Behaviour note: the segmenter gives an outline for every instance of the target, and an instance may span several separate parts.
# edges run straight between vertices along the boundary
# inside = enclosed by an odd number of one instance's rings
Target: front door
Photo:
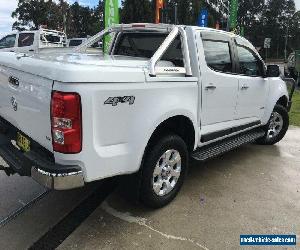
[[[265,73],[264,66],[262,61],[253,49],[247,46],[247,41],[236,44],[238,64],[239,66],[239,92],[238,97],[236,118],[241,119],[250,118],[257,121],[261,120],[265,110],[266,101],[269,87],[268,84],[268,78],[263,77]]]

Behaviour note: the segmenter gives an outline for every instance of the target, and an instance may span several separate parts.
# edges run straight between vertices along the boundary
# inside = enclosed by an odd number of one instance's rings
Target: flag
[[[231,30],[234,30],[236,28],[237,24],[237,20],[238,4],[238,0],[231,0],[230,9],[230,26]]]
[[[105,28],[107,28],[113,25],[114,24],[119,24],[119,1],[117,0],[105,0],[105,4],[104,17]],[[109,46],[111,41],[111,37],[110,35],[106,35],[104,41],[104,52],[108,52]]]
[[[156,0],[156,14],[155,23],[158,23],[156,24],[160,23],[160,9],[163,9],[164,5],[164,1],[162,0]]]

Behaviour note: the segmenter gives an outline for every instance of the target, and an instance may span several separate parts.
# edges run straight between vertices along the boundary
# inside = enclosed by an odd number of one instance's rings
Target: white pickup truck
[[[175,197],[182,185],[187,171],[190,157],[203,161],[221,154],[243,144],[255,141],[261,144],[275,144],[283,138],[289,126],[288,112],[291,103],[285,82],[279,77],[279,67],[275,65],[266,66],[254,48],[246,39],[230,33],[201,27],[145,24],[116,25],[98,34],[69,54],[39,54],[31,55],[11,53],[0,53],[0,154],[8,164],[9,168],[2,167],[8,174],[15,173],[25,176],[30,176],[38,182],[50,188],[61,190],[81,187],[90,182],[118,175],[136,174],[140,200],[150,207],[160,207],[166,205]],[[109,34],[113,37],[108,54],[86,52],[87,48]]]
[[[54,30],[42,29],[32,31],[28,31],[14,32],[7,35],[0,39],[0,52],[17,52],[21,53],[22,52],[26,53],[35,52],[39,52],[42,50],[52,48],[52,49],[57,48],[62,48],[66,46],[66,34],[62,32]]]

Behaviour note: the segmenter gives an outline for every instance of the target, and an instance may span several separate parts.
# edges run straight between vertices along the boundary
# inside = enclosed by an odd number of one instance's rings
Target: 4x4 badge
[[[122,97],[109,97],[104,103],[104,104],[108,104],[113,106],[117,106],[119,102],[120,103],[129,103],[129,105],[130,105],[134,104],[135,100],[135,97],[133,96],[126,96]]]

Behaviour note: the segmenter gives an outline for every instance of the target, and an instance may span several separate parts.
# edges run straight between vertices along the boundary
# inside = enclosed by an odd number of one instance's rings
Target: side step
[[[231,137],[227,138],[221,141],[216,142],[209,145],[207,145],[198,149],[194,152],[193,151],[192,156],[195,160],[204,161],[210,159],[225,153],[243,145],[254,141],[259,138],[264,136],[265,132],[261,129],[259,128]]]

